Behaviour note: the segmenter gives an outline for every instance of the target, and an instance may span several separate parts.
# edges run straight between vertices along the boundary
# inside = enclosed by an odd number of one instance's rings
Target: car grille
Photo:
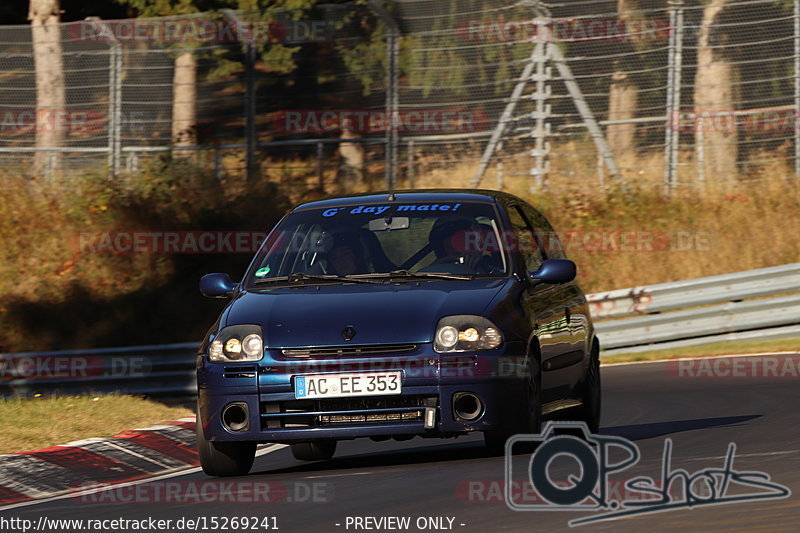
[[[379,354],[402,353],[412,352],[417,349],[417,344],[389,344],[385,345],[337,346],[319,347],[313,347],[286,349],[281,350],[283,354],[288,357],[314,357],[337,356],[353,356]]]
[[[436,407],[438,403],[438,396],[411,395],[409,396],[377,397],[345,398],[317,400],[293,400],[281,402],[263,402],[261,406],[261,414],[262,430],[282,428],[308,428],[352,424],[362,425],[375,423],[380,424],[392,423],[423,422],[425,407]]]

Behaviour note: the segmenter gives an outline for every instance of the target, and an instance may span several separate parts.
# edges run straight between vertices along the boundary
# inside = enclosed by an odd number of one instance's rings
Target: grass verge
[[[748,354],[788,351],[800,352],[800,338],[792,338],[788,339],[779,339],[767,341],[750,341],[742,342],[730,341],[676,349],[660,350],[642,353],[625,353],[606,356],[601,356],[601,364],[610,364],[628,362],[651,361],[673,359],[685,357],[697,357],[721,355]]]
[[[109,437],[125,430],[148,426],[193,415],[191,410],[181,407],[174,407],[132,396],[116,395],[65,397],[46,397],[30,399],[0,399],[0,454],[34,450],[91,437]]]

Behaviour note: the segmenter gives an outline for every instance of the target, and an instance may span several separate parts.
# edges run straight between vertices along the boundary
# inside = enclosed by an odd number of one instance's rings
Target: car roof
[[[504,200],[521,200],[509,194],[500,191],[463,189],[419,189],[411,190],[386,191],[338,196],[309,202],[298,205],[292,211],[333,207],[338,206],[353,206],[369,204],[384,204],[391,201],[398,202],[470,202],[491,204]],[[390,195],[394,196],[390,200]]]

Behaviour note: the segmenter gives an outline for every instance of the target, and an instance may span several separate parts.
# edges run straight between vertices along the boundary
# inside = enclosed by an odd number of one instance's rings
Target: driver
[[[483,270],[480,265],[483,258],[480,251],[467,249],[466,244],[473,241],[469,237],[469,232],[479,231],[478,225],[470,217],[441,217],[434,224],[429,234],[429,241],[436,256],[436,261],[421,271],[444,271],[457,274],[474,274]]]
[[[334,235],[331,247],[327,253],[327,263],[330,273],[339,276],[345,276],[358,273],[365,273],[367,270],[364,258],[363,248],[359,240],[358,235],[352,232],[341,232]]]

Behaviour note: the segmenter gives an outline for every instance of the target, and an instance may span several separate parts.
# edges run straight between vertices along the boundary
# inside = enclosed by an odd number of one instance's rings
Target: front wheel
[[[515,427],[488,431],[484,432],[484,442],[491,455],[505,454],[505,446],[507,439],[517,433],[526,434],[538,434],[541,429],[542,413],[541,390],[541,373],[529,368],[529,377],[525,382],[526,401],[524,406],[521,410]]]
[[[256,442],[215,442],[206,440],[202,427],[199,408],[198,411],[196,428],[197,448],[201,466],[204,472],[210,476],[231,476],[244,475],[248,473],[254,461],[256,446]]]
[[[335,452],[337,444],[337,440],[319,440],[315,441],[291,444],[291,451],[296,460],[311,461],[327,460],[332,458]]]

